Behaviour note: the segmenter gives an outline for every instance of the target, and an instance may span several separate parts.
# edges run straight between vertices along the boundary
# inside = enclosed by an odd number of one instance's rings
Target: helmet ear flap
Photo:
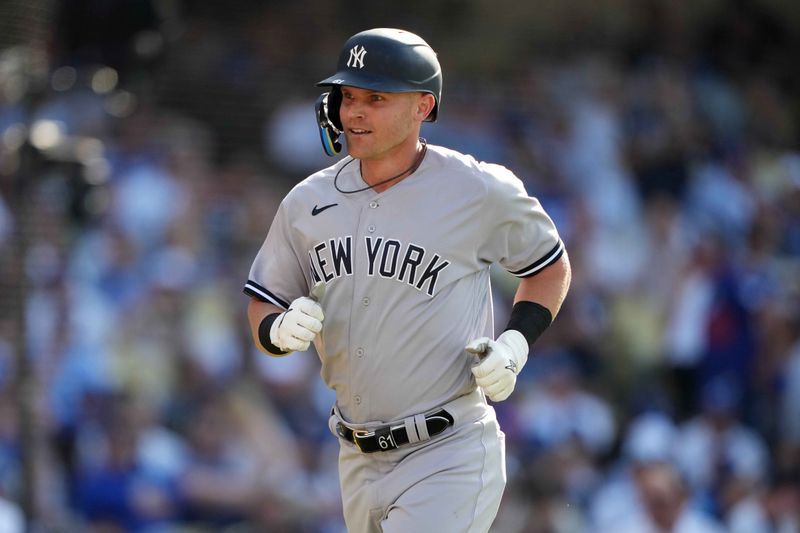
[[[333,157],[340,153],[342,146],[338,139],[341,134],[343,129],[339,115],[339,109],[342,98],[340,89],[337,87],[333,87],[330,92],[322,93],[318,98],[315,104],[316,113],[320,132],[320,137],[325,153],[329,156]]]
[[[343,127],[340,116],[340,109],[343,98],[341,88],[340,86],[333,86],[329,92],[328,103],[328,117],[333,126],[339,130],[340,132],[343,131]]]

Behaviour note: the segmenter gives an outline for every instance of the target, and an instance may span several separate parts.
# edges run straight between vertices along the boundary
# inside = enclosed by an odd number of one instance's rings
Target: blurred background
[[[271,360],[253,350],[246,323],[243,284],[282,196],[310,172],[334,162],[323,155],[314,119],[315,82],[333,73],[340,47],[351,34],[375,26],[402,27],[421,34],[437,51],[445,73],[440,120],[423,131],[428,140],[509,166],[554,217],[575,268],[572,289],[558,319],[539,342],[513,396],[496,407],[507,436],[509,484],[494,530],[498,533],[645,532],[797,533],[800,529],[800,52],[800,4],[787,0],[436,0],[383,3],[366,1],[0,0],[0,532],[175,533],[342,532],[335,440],[325,426],[333,395],[322,384],[314,351]],[[495,271],[495,309],[509,308],[515,282]]]

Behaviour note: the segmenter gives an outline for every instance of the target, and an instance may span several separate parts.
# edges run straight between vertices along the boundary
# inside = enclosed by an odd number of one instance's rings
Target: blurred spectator
[[[723,244],[737,251],[741,247],[756,214],[756,202],[746,182],[747,176],[747,154],[741,153],[742,149],[731,148],[729,153],[722,154],[718,157],[701,163],[690,185],[687,200],[692,222],[701,235],[708,235],[721,239]]]
[[[718,378],[706,384],[702,395],[701,412],[682,424],[676,446],[676,460],[682,474],[687,479],[688,487],[700,506],[716,516],[721,517],[728,501],[738,499],[738,494],[747,494],[764,482],[769,468],[769,455],[765,441],[752,429],[744,425],[740,418],[740,407],[741,393],[736,382],[722,378]]]
[[[789,471],[779,472],[765,487],[735,503],[727,515],[726,520],[730,533],[800,533],[800,473]]]
[[[752,381],[756,338],[753,331],[752,316],[742,297],[740,274],[729,261],[731,255],[719,237],[712,234],[693,246],[691,259],[676,290],[665,337],[665,349],[675,377],[675,396],[682,418],[700,408],[700,392],[711,382],[721,377],[732,382],[730,386],[736,389],[735,408],[740,409],[749,405],[752,400]]]
[[[197,403],[184,431],[187,437],[187,463],[180,480],[183,519],[190,523],[218,529],[243,521],[256,497],[260,472],[256,467],[255,458],[244,446],[236,432],[223,398],[218,396],[212,396]]]
[[[585,389],[581,382],[578,369],[569,354],[546,354],[540,381],[535,386],[521,389],[516,405],[514,420],[510,425],[515,431],[515,440],[518,444],[518,458],[523,463],[526,475],[532,478],[543,477],[570,501],[583,505],[601,476],[598,467],[600,459],[608,452],[614,441],[616,425],[610,406],[601,398]]]
[[[98,426],[84,428],[80,436],[80,459],[76,470],[74,492],[75,506],[90,527],[102,530],[141,532],[153,530],[156,526],[168,524],[177,517],[177,503],[173,480],[141,460],[139,449],[143,435],[141,425],[131,404],[125,399],[108,398],[109,402]]]
[[[520,399],[516,424],[525,442],[535,450],[549,450],[572,441],[591,456],[598,457],[608,451],[614,440],[616,426],[610,406],[601,398],[585,389],[581,382],[580,371],[570,354],[549,354],[544,356],[550,360],[544,362],[538,386],[526,388],[524,397]]]
[[[707,515],[693,508],[690,502],[690,493],[683,482],[677,469],[671,463],[658,463],[645,466],[637,470],[635,480],[638,497],[642,503],[642,509],[638,512],[634,511],[621,518],[606,530],[610,533],[723,533],[724,529]]]
[[[692,501],[691,490],[686,484],[675,462],[679,435],[678,429],[667,415],[657,412],[646,412],[631,421],[624,443],[621,464],[611,472],[605,485],[596,492],[591,508],[592,524],[591,531],[603,532],[682,533],[722,533],[723,529],[713,519],[710,515],[696,508]]]
[[[604,480],[593,494],[588,506],[588,512],[594,531],[609,531],[629,514],[635,512],[643,512],[643,506],[636,484],[636,480],[640,472],[652,465],[667,464],[674,464],[675,446],[677,435],[677,428],[667,415],[657,412],[646,412],[632,420],[627,427],[622,449],[622,455],[618,462],[609,469]]]

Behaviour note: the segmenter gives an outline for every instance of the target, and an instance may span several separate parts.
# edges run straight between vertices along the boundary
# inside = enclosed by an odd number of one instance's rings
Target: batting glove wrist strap
[[[517,375],[522,369],[528,359],[528,344],[523,334],[516,330],[507,330],[495,340],[485,337],[477,339],[468,344],[466,348],[468,352],[479,354],[482,358],[481,362],[471,369],[477,384],[492,401],[501,401],[506,399],[514,389]]]
[[[267,315],[261,322],[259,326],[258,333],[259,341],[264,348],[271,353],[277,355],[283,355],[289,352],[287,352],[282,350],[273,344],[271,338],[271,329],[273,324],[283,313],[272,313],[274,314]]]
[[[322,329],[322,321],[324,317],[320,304],[308,297],[300,297],[293,301],[287,311],[279,315],[271,324],[269,333],[270,343],[285,353],[293,351],[306,351],[316,336]]]

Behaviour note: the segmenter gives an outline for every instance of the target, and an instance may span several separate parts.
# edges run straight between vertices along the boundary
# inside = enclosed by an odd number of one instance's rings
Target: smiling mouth
[[[363,135],[371,133],[371,130],[369,130],[358,128],[351,128],[348,130],[350,134],[355,135]]]

